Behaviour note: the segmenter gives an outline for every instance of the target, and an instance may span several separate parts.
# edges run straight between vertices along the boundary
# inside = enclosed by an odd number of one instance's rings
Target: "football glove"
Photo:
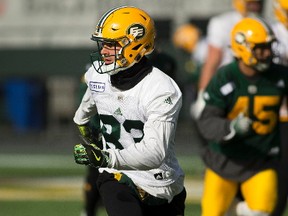
[[[108,166],[110,161],[109,157],[109,153],[101,150],[94,144],[78,144],[74,146],[74,154],[75,162],[78,164],[82,164],[91,166],[97,168],[102,167],[106,167]]]
[[[191,104],[190,109],[190,114],[192,118],[197,120],[198,119],[199,119],[203,110],[205,106],[205,102],[203,96],[203,92],[204,92],[203,90],[199,90],[196,101]]]
[[[236,117],[236,118],[231,121],[230,126],[230,131],[231,131],[224,139],[224,140],[228,140],[234,137],[236,134],[241,136],[246,134],[250,131],[251,127],[252,121],[251,119],[243,115],[245,114],[241,113]]]
[[[95,143],[99,146],[101,139],[101,135],[100,131],[95,129],[94,127],[90,126],[88,125],[90,124],[87,124],[83,125],[77,125],[78,128],[81,135],[89,144],[91,143]]]
[[[231,127],[235,130],[236,134],[242,135],[247,133],[250,129],[251,128],[252,120],[245,116],[244,115],[243,113],[240,113],[235,119],[231,121]]]

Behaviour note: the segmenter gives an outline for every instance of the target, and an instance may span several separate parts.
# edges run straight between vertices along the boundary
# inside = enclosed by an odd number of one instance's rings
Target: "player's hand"
[[[191,104],[190,109],[190,114],[192,118],[197,120],[198,119],[199,119],[203,110],[205,106],[205,102],[203,96],[203,90],[199,90],[198,95],[197,93],[197,98],[195,102]]]
[[[243,135],[249,132],[251,128],[252,120],[244,115],[243,113],[240,113],[236,118],[231,121],[231,125],[232,130],[235,130],[235,133],[239,135]]]
[[[90,166],[98,168],[101,167],[107,167],[109,163],[110,159],[109,158],[109,153],[101,150],[94,144],[88,144],[90,145],[84,144],[78,144],[74,146],[74,154],[75,162],[79,164],[89,165]]]

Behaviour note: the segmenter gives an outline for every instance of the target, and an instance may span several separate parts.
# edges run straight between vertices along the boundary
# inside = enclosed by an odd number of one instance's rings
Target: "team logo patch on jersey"
[[[277,82],[276,86],[277,84],[277,87],[282,88],[286,87],[285,86],[285,83],[283,79],[281,79]]]
[[[91,82],[93,81],[89,82],[89,87],[91,91],[98,92],[104,92],[105,90],[105,83],[99,82]]]
[[[145,34],[145,29],[142,25],[138,24],[133,24],[135,25],[130,26],[128,30],[128,34],[133,35],[137,40],[142,38]]]
[[[235,87],[234,88],[234,83],[230,82],[224,85],[220,88],[221,93],[225,96],[229,94],[233,91]]]

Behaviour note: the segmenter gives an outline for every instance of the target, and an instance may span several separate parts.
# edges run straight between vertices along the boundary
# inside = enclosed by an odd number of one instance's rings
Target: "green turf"
[[[45,216],[80,216],[82,204],[81,202],[73,201],[62,201],[64,202],[58,201],[1,201],[1,215],[12,216],[40,216],[38,215]],[[190,216],[200,216],[200,206],[197,204],[191,204],[186,207],[185,215]],[[101,207],[97,213],[97,216],[107,216],[105,210]]]
[[[86,170],[85,166],[76,165],[70,155],[16,155],[0,154],[0,189],[12,190],[16,189],[25,194],[36,188],[25,184],[17,184],[17,181],[13,181],[14,179],[22,181],[22,179],[31,179],[35,180],[44,178],[65,177],[79,177],[80,179],[84,178]],[[35,199],[25,201],[25,197],[20,198],[16,195],[15,200],[2,198],[0,201],[0,215],[11,216],[79,216],[82,208],[81,195],[77,194],[78,197],[74,197],[67,199],[59,199],[55,201],[40,199],[39,200]],[[197,179],[201,179],[203,176],[204,165],[198,156],[183,157],[179,157],[179,161],[187,177]],[[200,216],[200,208],[199,203],[186,203],[186,216]],[[48,187],[40,188],[41,192],[47,193],[51,189],[48,182]],[[105,210],[101,207],[98,216],[106,216]],[[288,208],[287,210],[283,216],[288,216]],[[74,190],[81,190],[79,187]]]
[[[1,201],[0,204],[1,211],[1,215],[12,216],[67,216],[80,216],[81,204],[80,202],[70,201],[65,201],[61,202],[57,201]]]
[[[84,175],[86,170],[84,166],[78,165],[71,159],[71,156],[65,155],[27,155],[17,154],[13,155],[5,154],[0,154],[0,173],[1,177],[24,177],[28,176],[33,177],[66,176]],[[179,162],[184,171],[186,175],[192,176],[196,178],[202,177],[204,168],[204,166],[201,160],[198,156],[179,156]]]

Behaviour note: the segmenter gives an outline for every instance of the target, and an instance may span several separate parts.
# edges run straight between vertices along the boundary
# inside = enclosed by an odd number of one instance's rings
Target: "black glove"
[[[109,154],[108,152],[103,151],[100,149],[94,144],[78,144],[74,146],[74,154],[75,162],[79,164],[82,164],[91,166],[97,168],[102,167],[106,167],[108,166],[110,161]]]

